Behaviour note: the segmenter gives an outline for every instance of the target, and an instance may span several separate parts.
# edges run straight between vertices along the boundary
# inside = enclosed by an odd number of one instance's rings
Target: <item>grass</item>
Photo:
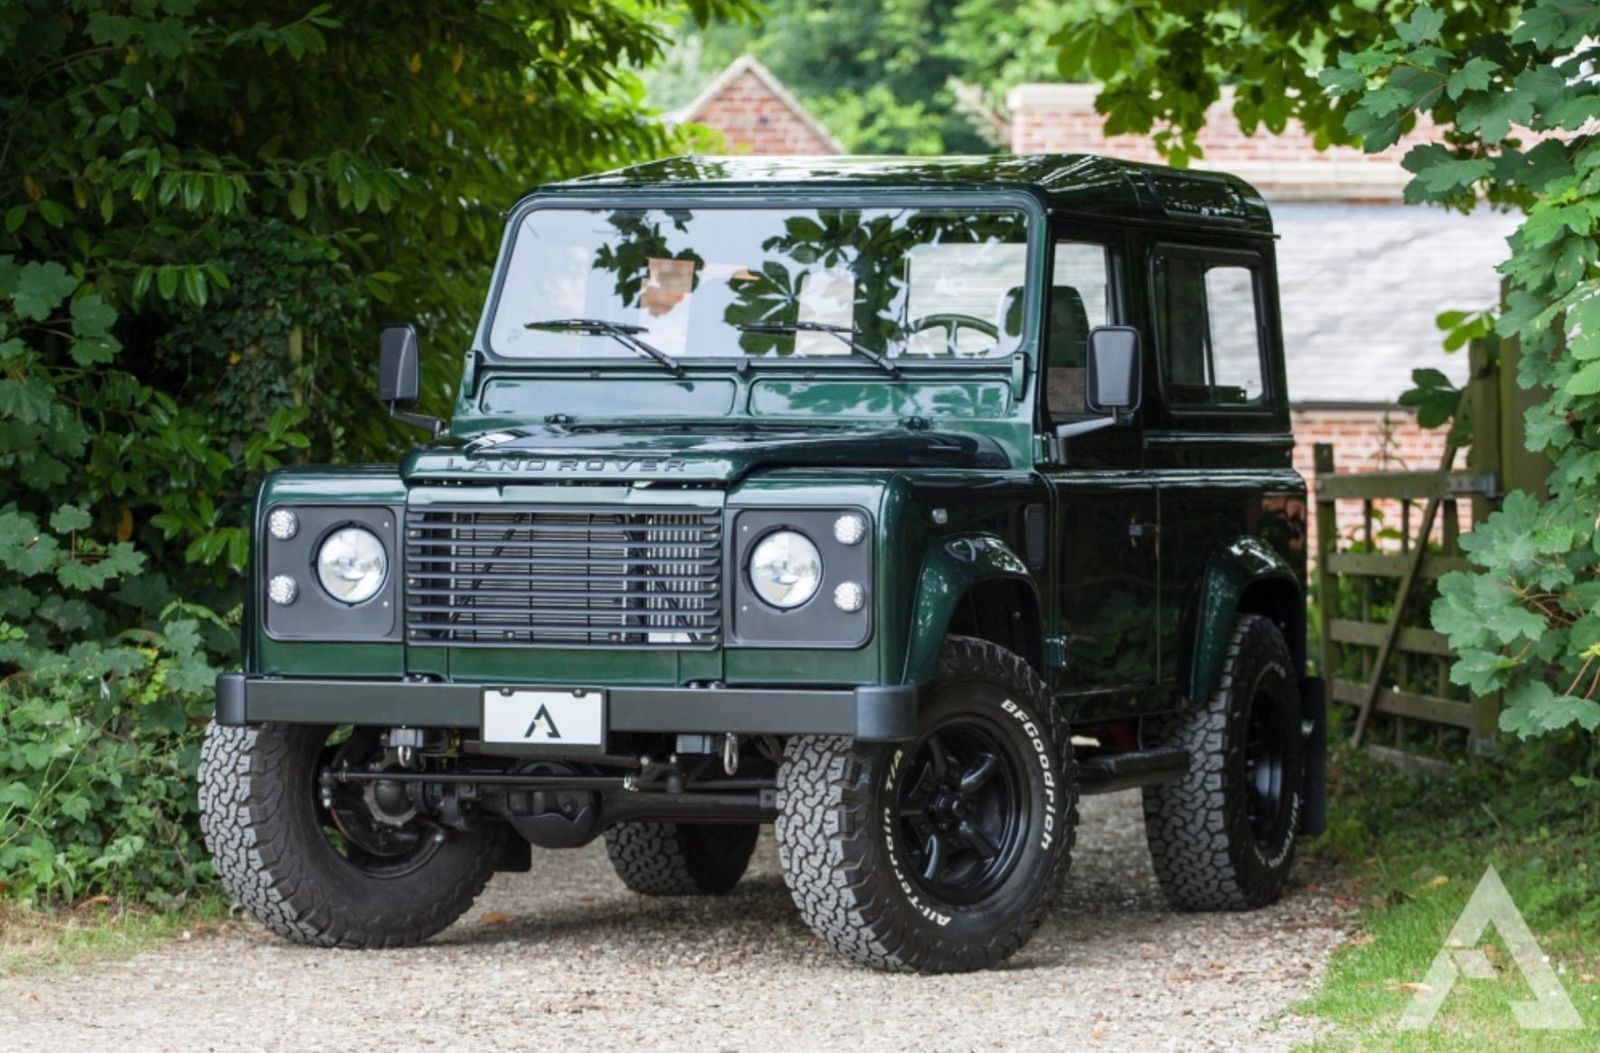
[[[1361,755],[1346,755],[1335,765],[1329,833],[1309,847],[1306,858],[1317,873],[1360,905],[1365,932],[1335,955],[1319,991],[1295,1011],[1322,1019],[1330,1026],[1323,1038],[1303,1048],[1306,1053],[1459,1051],[1600,1050],[1600,787],[1575,785],[1565,776],[1594,746],[1578,741],[1511,751],[1500,762],[1447,773],[1403,773]],[[1585,1026],[1581,1031],[1522,1030],[1510,1004],[1535,998],[1500,935],[1492,926],[1478,944],[1493,967],[1494,979],[1459,976],[1428,1029],[1402,1032],[1398,1022],[1424,976],[1490,864],[1496,868]]]
[[[97,898],[73,908],[64,907],[46,911],[32,910],[0,901],[0,976],[74,969],[99,961],[123,959],[164,942],[213,932],[232,924],[225,901],[212,896],[193,904],[163,911]]]

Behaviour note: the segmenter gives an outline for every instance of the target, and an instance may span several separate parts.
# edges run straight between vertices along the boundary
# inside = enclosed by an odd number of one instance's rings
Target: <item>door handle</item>
[[[1153,522],[1136,522],[1130,522],[1127,535],[1131,538],[1158,537],[1160,533],[1160,525]]]

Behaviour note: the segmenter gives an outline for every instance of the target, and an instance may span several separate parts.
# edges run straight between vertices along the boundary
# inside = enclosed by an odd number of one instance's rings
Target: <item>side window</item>
[[[1045,362],[1045,397],[1050,414],[1056,417],[1086,412],[1085,387],[1089,329],[1110,323],[1110,253],[1106,246],[1087,242],[1060,241],[1055,245],[1052,282],[1047,307],[1048,315],[1044,338]]]
[[[1265,394],[1263,373],[1258,285],[1254,267],[1189,255],[1168,254],[1157,258],[1156,287],[1160,320],[1160,355],[1166,399],[1175,407],[1247,407],[1261,405]]]

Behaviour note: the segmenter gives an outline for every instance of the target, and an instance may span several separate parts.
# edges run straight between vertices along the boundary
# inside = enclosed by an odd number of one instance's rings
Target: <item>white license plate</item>
[[[483,696],[482,742],[487,745],[514,746],[543,753],[603,753],[605,733],[605,696],[603,691],[592,689],[504,689],[485,689]]]

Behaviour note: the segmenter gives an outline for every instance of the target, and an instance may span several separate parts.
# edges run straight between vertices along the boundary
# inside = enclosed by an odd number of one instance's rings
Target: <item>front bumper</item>
[[[630,732],[845,735],[864,741],[905,741],[916,737],[918,692],[910,685],[872,686],[835,689],[627,687],[607,687],[607,732]],[[250,676],[227,672],[217,678],[216,723],[235,726],[265,722],[479,728],[484,684],[419,681],[312,679]]]

